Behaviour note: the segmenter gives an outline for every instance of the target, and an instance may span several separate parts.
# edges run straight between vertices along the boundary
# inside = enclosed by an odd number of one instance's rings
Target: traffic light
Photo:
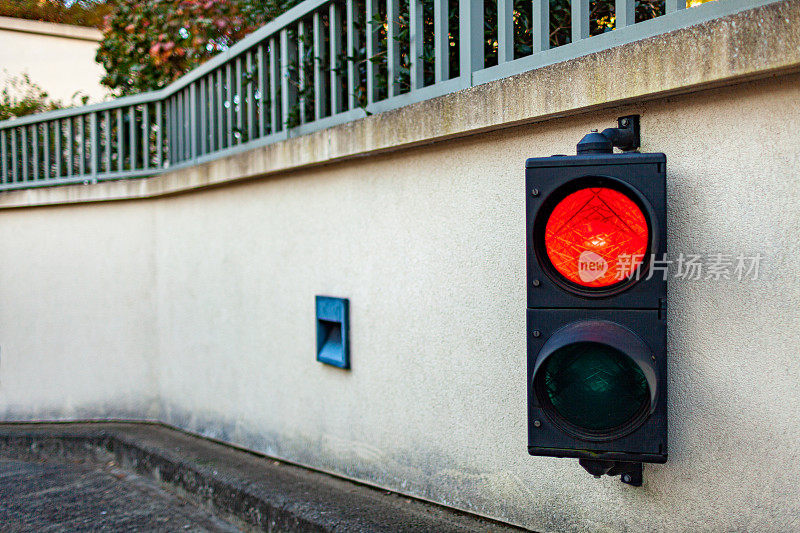
[[[640,486],[643,462],[662,463],[667,460],[666,274],[653,266],[666,252],[666,155],[631,151],[639,147],[639,116],[620,117],[618,127],[588,134],[578,145],[578,155],[527,159],[526,168],[528,449],[531,455],[578,458],[582,466],[593,475],[620,475],[623,482]],[[626,153],[612,153],[615,145]]]

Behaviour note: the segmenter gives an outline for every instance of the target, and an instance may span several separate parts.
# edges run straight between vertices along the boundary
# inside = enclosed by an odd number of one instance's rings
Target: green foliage
[[[102,0],[77,0],[69,5],[63,0],[0,0],[0,16],[11,17],[49,22],[102,28],[104,17],[110,12],[110,7]]]
[[[63,107],[62,103],[50,99],[49,94],[39,86],[31,81],[27,74],[19,76],[9,77],[0,94],[0,121],[41,112],[58,109]]]
[[[32,81],[26,73],[18,76],[8,76],[0,93],[0,121],[48,111],[87,104],[89,97],[79,91],[73,95],[71,101],[65,103],[59,100],[53,100],[44,89]]]
[[[130,0],[110,0],[113,10],[104,27],[104,36],[96,58],[105,68],[107,73],[101,83],[123,95],[161,88],[230,46],[248,34],[295,4],[298,0],[155,0],[148,2],[138,2]]]

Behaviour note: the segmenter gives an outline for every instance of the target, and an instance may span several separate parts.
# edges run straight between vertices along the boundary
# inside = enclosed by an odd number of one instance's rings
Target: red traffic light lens
[[[545,246],[548,258],[558,273],[579,286],[593,288],[605,288],[619,283],[629,278],[641,264],[648,248],[649,234],[647,222],[643,211],[630,197],[619,191],[606,187],[589,187],[573,192],[561,200],[551,212],[545,227]]]

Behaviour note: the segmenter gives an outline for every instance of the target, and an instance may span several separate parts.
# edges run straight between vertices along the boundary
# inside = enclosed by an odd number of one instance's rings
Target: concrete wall
[[[9,76],[18,76],[26,72],[33,82],[42,87],[54,99],[69,103],[77,91],[90,97],[92,101],[100,101],[107,97],[109,90],[99,85],[104,72],[102,66],[94,61],[102,34],[96,29],[26,20],[0,16],[0,82]]]
[[[8,418],[100,418],[147,418],[158,414],[155,359],[156,341],[154,300],[151,296],[155,280],[152,213],[150,205],[116,204],[109,220],[97,220],[97,212],[74,207],[6,213],[0,225],[2,264],[0,270],[0,403]]]
[[[595,529],[628,530],[686,529],[700,522],[712,530],[791,530],[789,519],[800,516],[799,466],[800,438],[799,286],[798,139],[800,85],[794,77],[511,130],[234,187],[162,200],[157,225],[161,390],[165,421],[269,453],[543,530]],[[758,282],[674,282],[670,294],[670,463],[648,468],[645,489],[624,488],[616,479],[592,480],[574,461],[531,457],[525,451],[524,201],[523,158],[571,151],[583,133],[631,111],[642,113],[646,150],[663,150],[669,158],[670,247],[673,253],[765,253],[762,277]],[[322,366],[314,361],[314,294],[345,296],[351,298],[353,371],[348,373]],[[751,140],[770,130],[767,143],[756,147]]]
[[[0,212],[0,415],[7,420],[119,417],[153,418],[261,452],[542,531],[796,531],[800,526],[800,283],[799,215],[800,74],[781,72],[717,87],[573,112],[568,116],[329,164],[279,172],[253,180],[148,199],[40,207],[60,194],[62,203],[122,187],[144,190],[149,182],[81,186],[14,193]],[[526,450],[524,160],[528,157],[572,152],[582,135],[628,113],[642,114],[643,151],[663,151],[668,157],[669,245],[671,253],[763,253],[759,280],[672,281],[669,291],[669,463],[646,466],[644,487],[635,489],[609,477],[595,481],[572,460],[529,457]],[[315,362],[314,297],[317,293],[351,298],[352,371],[341,371]]]

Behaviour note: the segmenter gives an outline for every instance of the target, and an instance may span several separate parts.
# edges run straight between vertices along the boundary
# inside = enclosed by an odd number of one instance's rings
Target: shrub
[[[230,46],[281,13],[298,0],[156,0],[148,2],[139,2],[128,0],[111,0],[112,11],[106,19],[103,39],[96,59],[105,67],[107,74],[101,81],[104,85],[124,95],[161,88]]]
[[[36,84],[32,82],[27,74],[12,76],[8,77],[3,88],[0,92],[0,121],[41,112],[59,109],[65,106],[59,101],[52,100],[46,91]]]
[[[68,5],[62,0],[0,0],[0,16],[5,16],[32,20],[101,28],[103,24],[104,17],[109,13],[111,7],[102,0],[78,0]]]

